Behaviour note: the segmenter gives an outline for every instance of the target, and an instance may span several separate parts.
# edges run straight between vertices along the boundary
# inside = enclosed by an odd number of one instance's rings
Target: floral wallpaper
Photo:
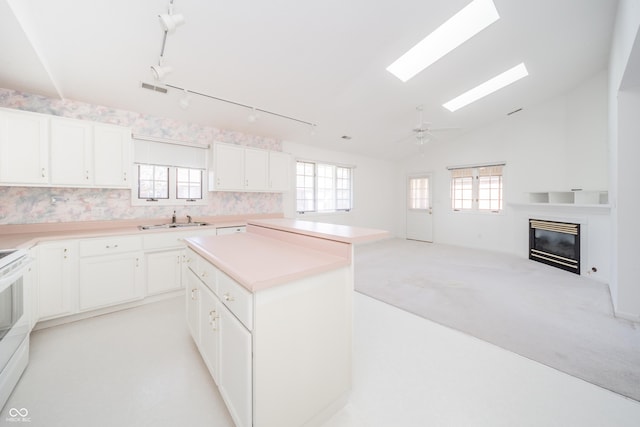
[[[15,224],[147,218],[170,217],[175,207],[168,206],[132,206],[130,190],[58,188],[0,186],[0,224]],[[168,119],[69,100],[61,100],[0,88],[0,107],[10,108],[129,127],[136,134],[207,144],[217,141],[279,151],[283,148],[279,140]],[[208,192],[209,204],[205,206],[176,207],[177,215],[208,216],[273,213],[283,212],[282,194],[273,193]],[[52,203],[53,196],[60,201]]]

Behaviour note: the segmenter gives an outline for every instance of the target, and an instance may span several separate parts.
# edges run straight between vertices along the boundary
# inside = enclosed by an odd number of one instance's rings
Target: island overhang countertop
[[[380,230],[343,226],[336,227],[331,224],[312,223],[308,221],[287,220],[283,221],[249,221],[248,225],[256,228],[249,227],[247,233],[239,233],[228,235],[192,237],[185,239],[186,244],[252,293],[299,279],[351,265],[352,260],[350,255],[341,256],[339,252],[325,251],[320,249],[311,242],[321,239],[349,246],[353,243],[390,237],[388,232]],[[284,239],[258,234],[261,228],[283,233]],[[293,233],[304,237],[292,243],[285,238],[288,233]],[[309,239],[310,244],[306,246],[304,236]]]

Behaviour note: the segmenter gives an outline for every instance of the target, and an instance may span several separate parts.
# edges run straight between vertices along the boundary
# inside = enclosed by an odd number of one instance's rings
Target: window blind
[[[133,138],[134,154],[134,163],[174,166],[197,169],[206,169],[206,164],[207,151],[206,147],[200,147],[174,144],[170,143],[151,141]]]

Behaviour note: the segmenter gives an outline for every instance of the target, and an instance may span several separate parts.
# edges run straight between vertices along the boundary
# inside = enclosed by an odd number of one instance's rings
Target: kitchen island
[[[185,240],[189,248],[189,272],[186,291],[187,319],[192,335],[213,378],[237,426],[290,427],[320,425],[346,403],[351,384],[352,342],[353,244],[389,237],[385,231],[285,219],[248,220],[247,233],[221,236],[192,237]]]

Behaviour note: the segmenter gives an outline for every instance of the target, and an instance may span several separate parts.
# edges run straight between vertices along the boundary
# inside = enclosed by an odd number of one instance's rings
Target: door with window
[[[408,177],[407,194],[406,231],[406,239],[433,242],[432,212],[431,195],[431,174],[423,174],[425,175],[413,176]]]

